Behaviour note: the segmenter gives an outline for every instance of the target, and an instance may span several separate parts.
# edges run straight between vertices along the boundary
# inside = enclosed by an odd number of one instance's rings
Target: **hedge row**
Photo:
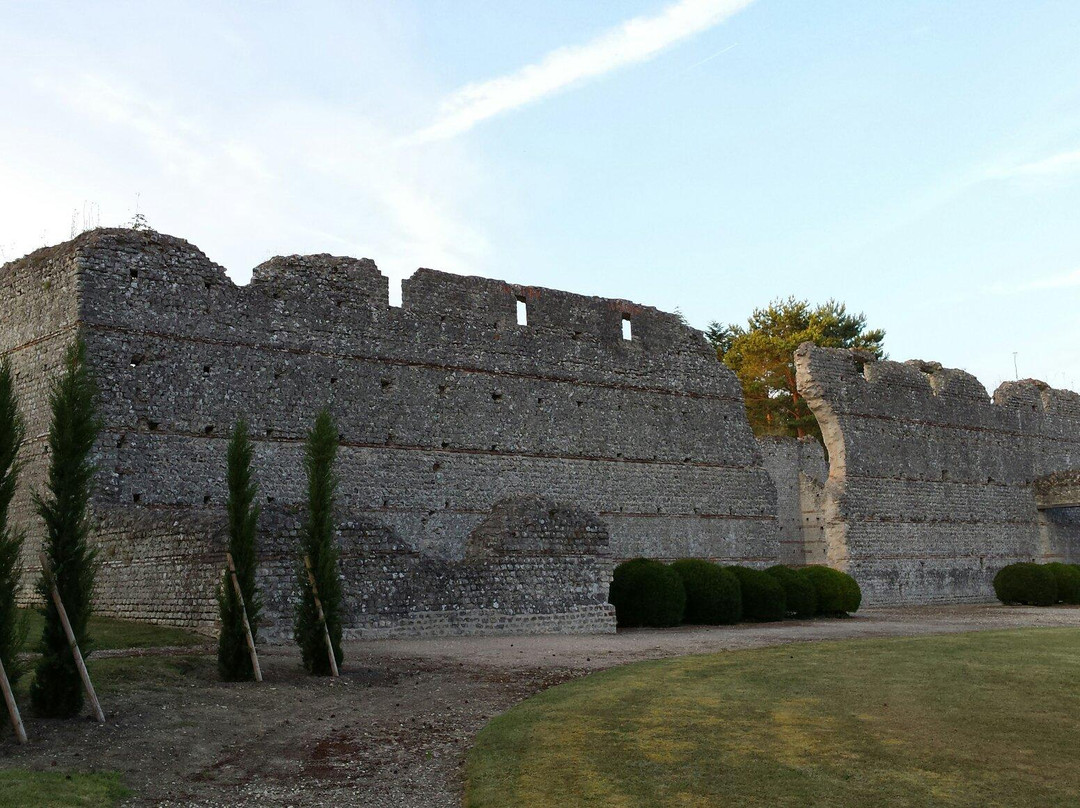
[[[993,583],[995,594],[1002,603],[1048,606],[1058,603],[1080,604],[1080,565],[1066,564],[1056,562],[1044,565],[1026,562],[1010,564],[1002,569],[995,575]]]
[[[842,615],[857,611],[861,602],[861,592],[856,581],[848,574],[824,566],[813,566],[797,569],[778,565],[763,571],[740,566],[723,567],[702,559],[681,559],[669,565],[651,559],[639,558],[621,564],[615,569],[608,599],[616,608],[617,624],[621,627],[668,627],[682,623],[713,625],[733,624],[742,621],[778,621],[786,617],[805,618],[820,615]]]

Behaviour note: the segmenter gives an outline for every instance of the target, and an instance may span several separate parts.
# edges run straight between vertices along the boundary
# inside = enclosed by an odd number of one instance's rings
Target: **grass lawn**
[[[88,633],[92,641],[89,648],[97,650],[158,647],[163,646],[191,646],[209,642],[207,637],[181,629],[132,621],[92,615],[88,627]],[[25,649],[29,651],[37,650],[43,627],[44,617],[35,609],[21,609],[22,613],[27,617],[29,624]]]
[[[57,772],[34,772],[23,770],[2,770],[0,774],[0,808],[75,808],[111,808],[131,793],[123,785],[118,774],[112,773],[85,774],[79,773],[66,774]]]
[[[931,637],[815,643],[634,664],[591,675],[536,695],[487,724],[468,757],[466,804],[469,808],[607,806],[844,806],[1080,806],[1080,719],[1080,629],[1030,629]]]
[[[99,659],[90,654],[87,658],[87,666],[96,690],[101,694],[139,688],[179,687],[189,683],[192,676],[201,677],[215,676],[215,658],[179,652],[175,655],[128,656]],[[92,615],[88,630],[93,640],[92,649],[139,649],[168,646],[191,647],[208,643],[207,637],[180,629]],[[26,650],[35,649],[42,630],[43,618],[36,610],[24,610],[29,620]],[[25,667],[26,672],[19,680],[16,687],[17,697],[28,697],[35,662],[28,660]]]

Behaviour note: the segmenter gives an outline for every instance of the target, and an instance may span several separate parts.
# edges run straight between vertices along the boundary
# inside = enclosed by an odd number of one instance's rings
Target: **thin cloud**
[[[486,234],[472,225],[459,207],[485,187],[483,174],[454,143],[428,154],[399,149],[395,134],[363,115],[313,102],[274,101],[250,104],[238,113],[210,108],[201,113],[160,102],[119,77],[89,74],[72,78],[49,74],[37,77],[36,88],[57,105],[66,129],[84,132],[77,145],[112,158],[104,179],[93,171],[98,162],[79,161],[64,178],[102,206],[104,224],[119,224],[114,189],[138,189],[151,225],[195,237],[214,259],[234,264],[233,279],[245,283],[250,273],[250,251],[235,235],[239,227],[260,234],[260,250],[323,250],[328,242],[345,252],[375,257],[386,275],[404,276],[419,264],[453,272],[482,272],[490,250]],[[15,174],[10,166],[0,166],[0,188],[18,189],[19,207],[34,211],[30,222],[56,219],[57,200],[71,196],[61,188],[46,188],[42,176],[52,176],[56,170]],[[70,207],[60,207],[63,230],[7,248],[5,232],[0,235],[5,254],[32,249],[67,236]],[[0,231],[12,226],[20,210],[0,204]],[[28,145],[23,156],[48,166],[51,154]]]
[[[734,49],[738,43],[734,43],[707,57],[689,66],[686,70],[691,70],[705,64]]]
[[[994,171],[993,176],[997,178],[1050,178],[1073,173],[1080,173],[1080,150],[1065,152],[1040,160],[1021,164],[1007,168]]]
[[[409,137],[408,142],[419,143],[449,138],[467,131],[486,119],[536,101],[575,84],[651,58],[672,45],[715,26],[751,4],[755,0],[682,0],[667,7],[655,16],[633,18],[582,45],[561,48],[549,53],[539,61],[506,75],[462,87],[444,100],[440,117],[431,125]]]
[[[1073,288],[1080,288],[1080,268],[1056,275],[1017,284],[996,284],[988,288],[991,293],[1001,295],[1046,290]]]

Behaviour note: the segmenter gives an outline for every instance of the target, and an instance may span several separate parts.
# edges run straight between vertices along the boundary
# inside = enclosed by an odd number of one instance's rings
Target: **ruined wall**
[[[824,517],[824,486],[829,472],[822,446],[816,439],[765,436],[758,438],[765,467],[777,488],[777,516],[780,533],[779,563],[795,566],[826,563]]]
[[[27,438],[20,452],[21,482],[12,504],[11,523],[15,528],[36,522],[31,501],[31,491],[43,489],[47,465],[47,436],[49,420],[48,392],[50,378],[61,367],[66,348],[75,334],[78,318],[80,278],[77,263],[71,250],[64,245],[43,249],[0,268],[0,356],[6,356],[11,362],[26,428]],[[25,569],[38,569],[38,544],[28,540],[24,543],[22,563]],[[28,576],[24,581],[27,597],[34,584]]]
[[[1040,542],[1046,554],[1060,557],[1068,563],[1080,563],[1080,469],[1055,472],[1035,479],[1033,488],[1039,513]]]
[[[156,556],[155,569],[213,559],[218,551],[202,520],[222,514],[226,433],[237,417],[247,417],[256,440],[256,468],[267,512],[297,507],[303,500],[302,439],[318,407],[328,403],[338,422],[342,440],[339,465],[341,518],[369,538],[379,532],[393,537],[395,558],[411,558],[437,578],[436,563],[465,561],[468,536],[501,499],[538,495],[598,514],[609,530],[612,558],[704,556],[728,563],[764,563],[777,557],[775,494],[743,412],[741,392],[734,375],[718,364],[702,335],[668,314],[630,303],[421,270],[404,283],[402,307],[388,305],[387,281],[370,261],[319,256],[277,258],[258,267],[249,287],[237,287],[196,248],[182,240],[157,234],[101,229],[3,268],[1,276],[34,302],[23,330],[3,328],[0,350],[15,357],[24,398],[38,413],[44,375],[29,343],[62,324],[65,340],[78,319],[101,390],[105,428],[98,446],[99,474],[95,503],[116,553],[122,556],[125,514],[133,510],[152,523],[131,543]],[[35,273],[58,261],[67,273],[65,312],[43,311]],[[117,562],[104,574],[109,587],[123,587],[124,564]],[[527,305],[528,325],[516,323],[519,299]],[[622,320],[631,319],[633,340],[622,339]],[[174,606],[177,620],[192,612],[187,602]],[[396,574],[365,568],[365,579]]]
[[[1040,548],[1047,558],[1073,564],[1080,564],[1080,506],[1071,506],[1039,510],[1038,517]]]
[[[872,362],[859,353],[804,344],[796,353],[798,384],[820,424],[830,457],[830,475],[825,487],[826,552],[829,563],[849,570],[859,581],[869,604],[990,600],[992,575],[1005,564],[1021,560],[1056,561],[1062,554],[1041,541],[1032,483],[1036,478],[1055,471],[1080,468],[1080,396],[1031,381],[1002,384],[992,401],[981,384],[971,375],[927,362]]]

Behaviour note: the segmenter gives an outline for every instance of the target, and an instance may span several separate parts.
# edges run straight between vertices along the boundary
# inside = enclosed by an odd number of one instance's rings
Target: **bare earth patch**
[[[463,756],[487,720],[537,691],[590,672],[637,660],[828,639],[904,636],[1029,626],[1080,626],[1080,608],[1013,608],[993,605],[868,610],[853,618],[728,627],[629,631],[607,636],[553,636],[380,641],[347,644],[343,677],[338,681],[304,676],[293,648],[268,649],[263,653],[264,685],[218,683],[211,648],[178,648],[165,655],[140,650],[141,658],[100,653],[101,696],[109,723],[102,727],[88,720],[60,722],[27,718],[31,744],[20,749],[6,732],[0,742],[1,767],[86,771],[117,770],[137,796],[123,803],[132,806],[420,806],[460,806]]]

